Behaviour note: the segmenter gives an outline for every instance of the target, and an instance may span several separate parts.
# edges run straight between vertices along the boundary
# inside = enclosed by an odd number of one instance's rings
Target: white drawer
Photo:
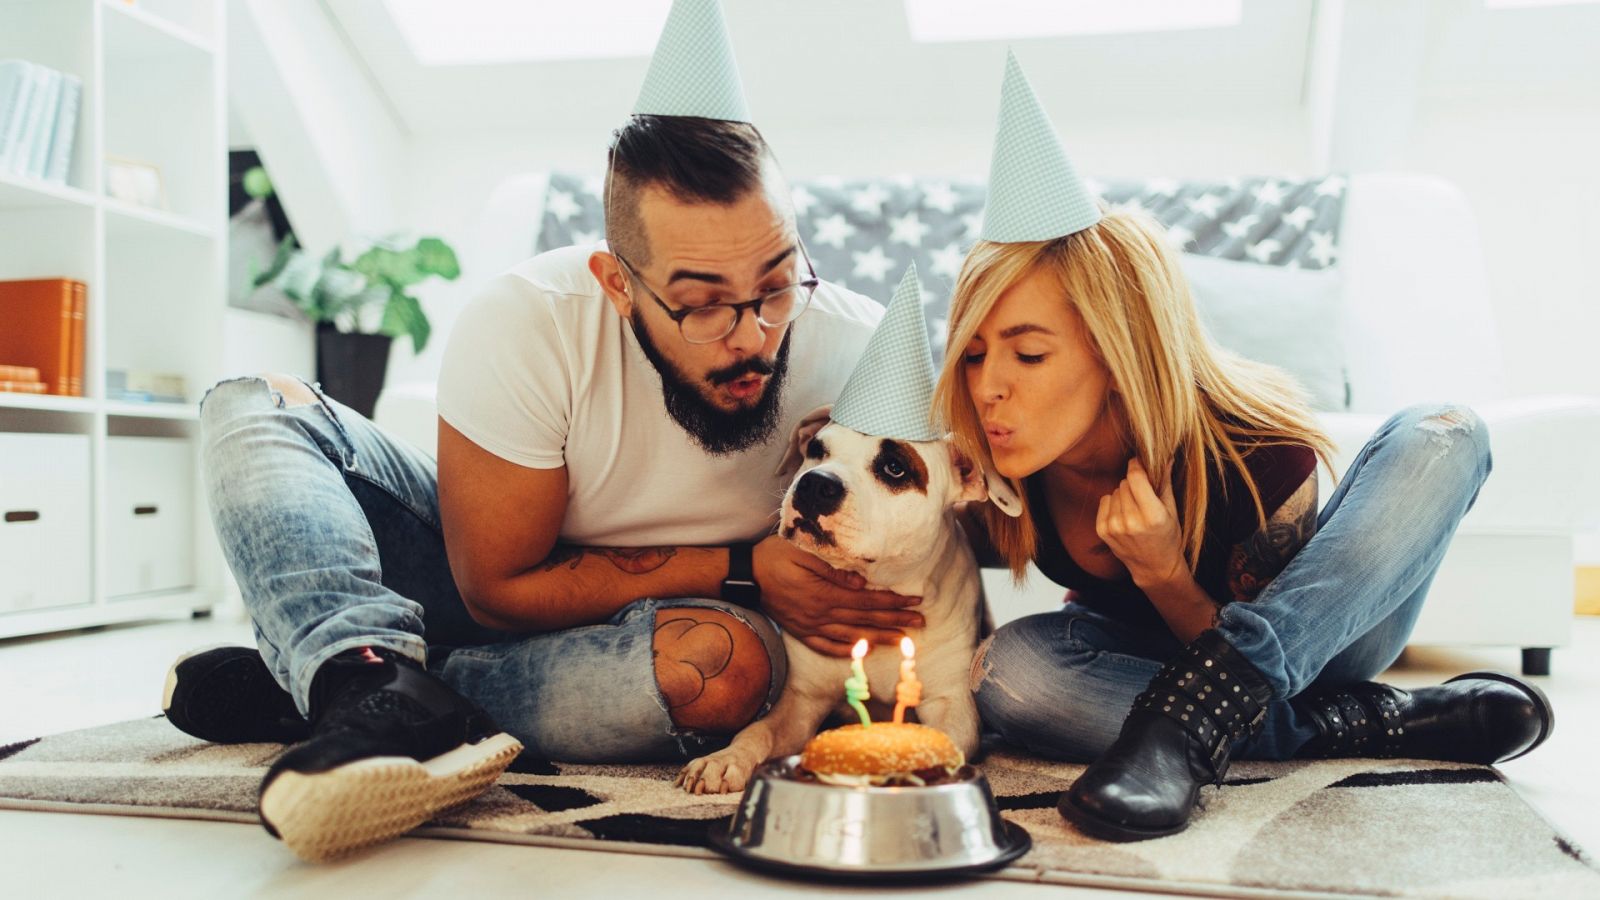
[[[181,438],[108,437],[107,452],[106,595],[111,598],[191,586],[194,582],[194,458],[192,442]]]
[[[0,613],[85,604],[92,602],[91,554],[90,445],[86,435],[0,433]]]

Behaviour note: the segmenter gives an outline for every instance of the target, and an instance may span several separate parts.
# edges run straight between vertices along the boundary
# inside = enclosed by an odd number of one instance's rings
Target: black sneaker
[[[305,860],[322,861],[404,834],[441,811],[470,800],[491,786],[522,750],[521,743],[501,731],[484,712],[409,659],[386,651],[363,648],[337,655],[318,670],[312,689],[312,737],[279,757],[262,782],[259,807],[264,826]]]
[[[275,680],[257,649],[240,646],[222,646],[193,651],[180,657],[170,669],[165,682],[162,706],[167,718],[180,730],[201,740],[226,744],[266,742],[273,743],[293,743],[307,739],[311,728],[298,711],[292,698]]]

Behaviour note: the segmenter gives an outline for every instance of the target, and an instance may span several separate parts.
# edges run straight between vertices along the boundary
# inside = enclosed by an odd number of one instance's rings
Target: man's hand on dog
[[[863,590],[865,580],[858,574],[834,569],[814,555],[773,534],[755,547],[753,560],[756,579],[761,586],[763,610],[772,616],[783,628],[817,653],[847,658],[855,641],[863,637],[876,644],[898,643],[903,628],[922,627],[922,615],[904,608],[919,603],[920,598],[902,596],[891,592]]]

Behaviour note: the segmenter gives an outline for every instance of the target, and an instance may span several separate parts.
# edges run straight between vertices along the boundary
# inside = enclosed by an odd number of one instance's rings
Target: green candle
[[[871,721],[863,702],[871,696],[862,661],[868,650],[868,643],[866,639],[860,639],[854,646],[852,652],[852,676],[844,682],[846,700],[859,716],[863,727],[870,727]]]

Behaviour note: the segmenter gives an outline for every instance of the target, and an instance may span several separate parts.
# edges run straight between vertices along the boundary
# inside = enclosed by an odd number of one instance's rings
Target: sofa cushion
[[[1482,487],[1472,509],[1461,522],[1459,534],[1568,535],[1600,529],[1600,467],[1592,466],[1593,448],[1600,445],[1600,400],[1580,395],[1546,395],[1485,402],[1472,406],[1488,430],[1492,449],[1492,473]],[[1336,444],[1335,470],[1342,476],[1388,415],[1360,413],[1320,413],[1319,422]],[[1333,482],[1323,477],[1321,499],[1325,502],[1332,492]]]
[[[1180,262],[1191,286],[1202,321],[1215,343],[1244,357],[1284,369],[1297,379],[1316,410],[1345,410],[1349,404],[1341,330],[1341,282],[1339,269],[1309,270],[1263,265],[1184,253]]]

